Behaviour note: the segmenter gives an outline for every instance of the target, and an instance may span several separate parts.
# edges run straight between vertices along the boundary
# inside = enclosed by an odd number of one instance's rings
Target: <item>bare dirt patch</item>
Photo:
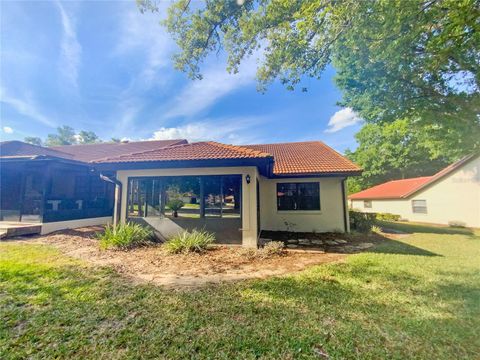
[[[362,248],[356,248],[358,251],[345,251],[349,244],[334,249],[324,250],[308,250],[288,249],[283,256],[277,256],[265,259],[255,258],[245,255],[245,249],[238,247],[217,246],[202,254],[170,255],[165,252],[160,244],[135,249],[127,251],[109,250],[99,250],[98,241],[95,237],[95,233],[103,230],[102,227],[87,227],[73,230],[67,230],[44,236],[38,236],[32,239],[34,242],[53,245],[66,255],[86,260],[95,265],[112,267],[118,272],[136,281],[148,282],[173,288],[196,287],[211,283],[277,276],[299,271],[313,265],[342,260],[346,256],[345,252],[357,252]]]

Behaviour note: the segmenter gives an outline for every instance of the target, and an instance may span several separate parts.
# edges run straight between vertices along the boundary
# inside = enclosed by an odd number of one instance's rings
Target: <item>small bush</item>
[[[374,224],[371,228],[371,232],[376,233],[381,233],[382,231],[382,230],[379,226],[375,225]]]
[[[264,257],[269,257],[279,255],[283,255],[285,251],[285,246],[283,242],[279,241],[271,241],[264,245],[264,247],[259,251],[263,252]]]
[[[360,232],[367,233],[371,231],[372,227],[375,223],[376,217],[376,213],[365,213],[357,211],[351,210],[349,212],[350,223],[351,229]]]
[[[210,244],[212,244],[215,240],[215,235],[206,231],[193,230],[192,232],[185,231],[178,234],[173,237],[166,242],[164,246],[168,253],[175,254],[181,253],[202,252],[206,250]]]
[[[180,210],[185,204],[182,200],[178,199],[172,199],[166,204],[168,208],[169,208],[172,210],[173,214],[174,217],[178,217],[178,210]]]
[[[149,229],[139,224],[133,223],[127,223],[123,224],[117,224],[117,226],[109,225],[106,227],[104,232],[96,235],[99,240],[100,249],[107,249],[112,248],[124,250],[150,243],[153,239],[153,232]]]
[[[460,228],[466,228],[466,223],[461,221],[449,221],[448,223],[449,227]]]
[[[241,250],[240,254],[250,260],[259,259],[265,259],[277,256],[285,255],[285,246],[283,242],[279,241],[271,241],[267,243],[262,247],[258,249],[254,248],[245,248]]]
[[[377,220],[390,221],[399,221],[401,217],[402,216],[394,214],[388,213],[376,213],[376,218]]]

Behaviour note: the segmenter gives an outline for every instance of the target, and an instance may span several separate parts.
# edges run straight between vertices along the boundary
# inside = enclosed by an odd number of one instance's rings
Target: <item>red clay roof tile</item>
[[[422,185],[428,182],[432,177],[428,175],[427,177],[407,178],[409,179],[395,180],[391,181],[372,187],[349,196],[349,199],[353,200],[376,199],[387,199],[402,198]]]
[[[20,141],[13,140],[15,141],[6,141],[0,143],[0,157],[4,158],[23,157],[46,156],[69,159],[74,158],[71,154],[53,149],[41,146],[34,145]]]
[[[104,158],[94,161],[98,163],[113,163],[136,162],[163,161],[178,161],[199,160],[222,159],[235,159],[258,158],[270,157],[270,155],[260,151],[240,146],[222,144],[215,142],[197,142],[195,143],[183,144],[130,154]]]
[[[273,173],[277,175],[294,175],[328,173],[360,173],[361,169],[356,165],[345,157],[341,155],[330,147],[319,141],[311,141],[307,142],[300,142],[253,145],[244,145],[247,147],[273,154],[275,161]]]
[[[161,140],[141,141],[131,142],[109,143],[85,144],[73,145],[69,145],[50,147],[50,149],[61,151],[72,155],[73,159],[86,162],[89,162],[108,157],[112,157],[136,153],[144,151],[153,150],[169,146],[188,143],[185,139],[176,139],[174,140]]]

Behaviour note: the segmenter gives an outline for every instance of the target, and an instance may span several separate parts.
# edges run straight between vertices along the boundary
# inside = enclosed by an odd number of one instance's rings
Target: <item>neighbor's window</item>
[[[319,182],[306,182],[304,183],[277,183],[277,210],[320,210],[320,201]]]
[[[427,213],[427,207],[426,200],[412,200],[412,209],[413,213],[423,213],[423,214]]]
[[[364,203],[364,208],[372,208],[372,202],[369,200],[365,200]]]

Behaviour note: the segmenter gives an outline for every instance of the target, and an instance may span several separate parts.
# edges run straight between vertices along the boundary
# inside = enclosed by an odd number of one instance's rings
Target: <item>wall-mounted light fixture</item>
[[[251,178],[249,174],[247,174],[245,180],[246,178],[246,183],[249,184],[250,184],[251,180]]]

